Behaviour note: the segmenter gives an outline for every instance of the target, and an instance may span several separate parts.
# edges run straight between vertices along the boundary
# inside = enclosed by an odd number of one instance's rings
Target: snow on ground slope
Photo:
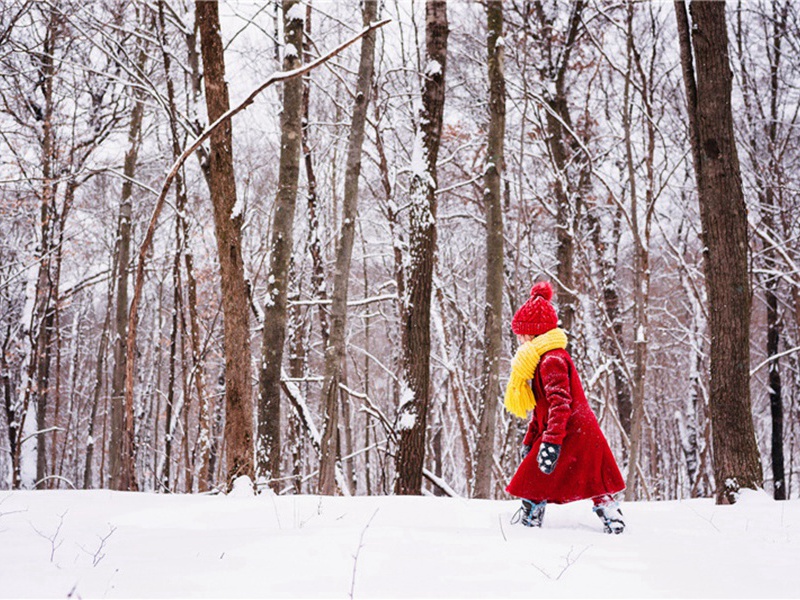
[[[774,502],[765,493],[747,492],[736,506],[715,506],[711,500],[627,504],[623,507],[629,528],[620,536],[605,535],[588,501],[548,507],[543,530],[533,530],[509,523],[518,502],[416,497],[212,496],[157,495],[102,491],[43,491],[35,492],[0,492],[0,597],[28,598],[35,597],[332,597],[336,598],[501,597],[794,597],[800,596],[800,501]]]

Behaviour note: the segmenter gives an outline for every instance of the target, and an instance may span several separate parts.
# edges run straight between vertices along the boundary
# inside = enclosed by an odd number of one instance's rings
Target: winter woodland
[[[671,3],[527,0],[384,0],[378,1],[0,0],[0,488],[226,492],[235,478],[247,474],[260,492],[336,495],[425,494],[504,499],[526,424],[502,409],[502,394],[516,342],[508,324],[536,280],[548,279],[588,397],[627,481],[626,499],[667,500],[706,496],[733,502],[740,487],[762,487],[777,499],[800,497],[800,164],[800,11],[792,0]]]

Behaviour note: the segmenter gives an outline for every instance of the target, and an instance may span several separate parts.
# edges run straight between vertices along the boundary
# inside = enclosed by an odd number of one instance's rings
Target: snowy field
[[[509,522],[518,502],[421,497],[371,497],[341,498],[305,496],[190,496],[100,491],[44,491],[36,492],[0,492],[0,596],[9,598],[194,597],[331,597],[335,598],[506,597],[800,597],[800,501],[774,502],[764,493],[746,492],[738,505],[719,507],[709,500],[625,504],[628,529],[622,536],[604,535],[588,501],[548,508],[543,530],[531,530]]]

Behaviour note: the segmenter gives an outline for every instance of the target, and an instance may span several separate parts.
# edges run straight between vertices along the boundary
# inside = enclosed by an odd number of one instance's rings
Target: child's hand
[[[524,444],[521,446],[520,453],[520,460],[524,460],[526,457],[530,452],[532,448],[532,446],[528,444]]]
[[[540,470],[545,474],[551,474],[555,468],[560,452],[561,446],[556,444],[546,443],[546,442],[541,445],[537,458],[537,462]]]

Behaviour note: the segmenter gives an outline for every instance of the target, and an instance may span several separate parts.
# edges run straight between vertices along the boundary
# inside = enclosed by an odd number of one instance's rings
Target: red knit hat
[[[531,296],[517,311],[513,317],[511,326],[514,333],[518,335],[529,335],[536,336],[547,332],[557,327],[558,319],[556,312],[550,301],[553,295],[553,290],[551,285],[547,280],[534,284],[531,290]]]

